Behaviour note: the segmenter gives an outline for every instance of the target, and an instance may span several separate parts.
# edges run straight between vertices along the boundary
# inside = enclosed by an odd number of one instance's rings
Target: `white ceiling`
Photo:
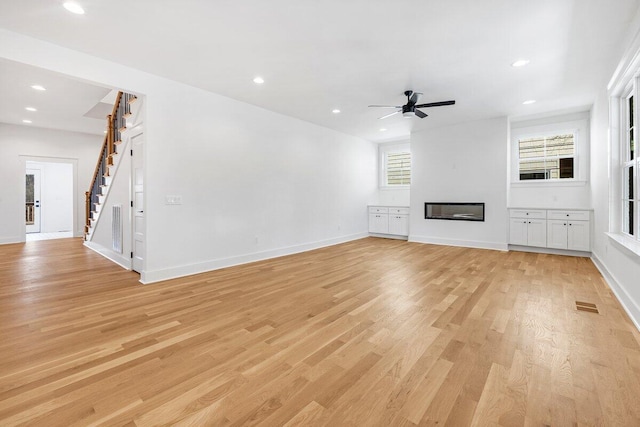
[[[401,137],[413,130],[497,116],[524,116],[565,109],[589,108],[613,70],[627,28],[637,11],[640,0],[348,0],[216,0],[184,0],[177,2],[153,0],[77,0],[86,10],[85,16],[72,15],[61,7],[61,0],[0,1],[0,27],[18,32],[189,84],[343,132],[376,141]],[[426,110],[429,118],[406,120],[399,115],[383,120],[376,120],[387,111],[366,108],[370,104],[404,104],[403,91],[409,89],[425,93],[422,102],[456,99],[457,105]],[[528,66],[516,69],[509,65],[519,57],[531,60]],[[259,87],[251,80],[259,74],[267,81]],[[534,105],[521,105],[526,99],[537,99]],[[330,113],[336,107],[343,112],[337,115]]]
[[[0,122],[21,125],[102,135],[106,125],[106,115],[111,113],[113,106],[99,101],[112,92],[110,89],[72,79],[72,78],[35,67],[10,61],[0,60]],[[42,85],[47,91],[38,91],[31,88],[32,85]],[[26,107],[37,108],[36,112],[26,111]],[[32,124],[25,124],[22,120],[31,120]]]

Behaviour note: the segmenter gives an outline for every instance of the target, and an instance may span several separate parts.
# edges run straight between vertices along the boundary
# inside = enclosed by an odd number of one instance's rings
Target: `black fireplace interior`
[[[484,221],[485,215],[485,203],[441,203],[425,202],[425,219],[459,220],[462,221]]]

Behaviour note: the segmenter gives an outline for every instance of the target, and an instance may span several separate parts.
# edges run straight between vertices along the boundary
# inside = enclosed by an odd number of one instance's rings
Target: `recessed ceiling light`
[[[337,114],[338,114],[342,111],[338,109],[334,109],[333,108],[332,113]]]
[[[526,59],[520,59],[511,64],[513,68],[514,67],[521,67],[526,65],[529,64],[530,61]]]
[[[263,78],[258,76],[253,79],[253,82],[257,84],[262,84],[264,83],[264,79]]]
[[[537,101],[532,99],[531,100],[527,100],[523,102],[523,105],[528,105],[533,104]]]
[[[107,132],[107,130],[105,130],[102,132],[106,134]]]
[[[39,85],[32,85],[31,88],[33,88],[35,90],[42,91],[46,91],[46,90],[43,86]]]
[[[25,110],[32,112],[36,112],[37,110],[36,108],[32,107],[25,107]]]
[[[32,123],[32,121],[27,119],[22,120],[23,123],[27,123],[28,124]]]
[[[384,132],[388,130],[385,128],[380,128],[379,130],[380,132]]]
[[[85,13],[84,9],[78,4],[74,2],[65,2],[63,5],[65,9],[72,13],[76,14],[81,15]]]

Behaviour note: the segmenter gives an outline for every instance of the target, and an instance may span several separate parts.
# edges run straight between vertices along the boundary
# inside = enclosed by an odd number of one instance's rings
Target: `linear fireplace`
[[[464,221],[484,221],[485,215],[485,203],[444,203],[426,202],[425,205],[425,219],[459,220]]]

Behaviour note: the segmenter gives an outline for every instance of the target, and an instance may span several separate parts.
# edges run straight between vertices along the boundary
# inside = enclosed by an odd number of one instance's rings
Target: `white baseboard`
[[[595,253],[592,253],[591,260],[602,275],[609,287],[612,291],[635,326],[640,332],[640,307],[628,293],[624,287],[620,285],[620,284]]]
[[[384,238],[400,240],[408,240],[408,236],[396,235],[389,234],[373,233],[368,233],[369,236],[372,237]]]
[[[591,257],[591,252],[578,251],[572,250],[567,250],[551,248],[538,247],[517,245],[508,245],[508,249],[515,251],[537,253],[559,255],[571,256],[580,257]]]
[[[22,238],[18,236],[16,237],[10,237],[0,238],[0,244],[7,244],[20,243],[24,243],[26,240],[25,236],[22,236]]]
[[[199,263],[186,265],[159,270],[141,272],[141,283],[147,284],[201,273],[234,266],[308,251],[364,238],[369,234],[365,232],[314,242],[243,255],[232,257],[212,260]]]
[[[103,246],[91,241],[85,241],[83,245],[106,258],[119,265],[124,269],[131,270],[131,259],[127,258],[120,254],[110,249],[103,247]]]
[[[450,246],[474,248],[494,250],[507,251],[508,247],[507,243],[497,242],[471,241],[463,240],[447,239],[425,236],[410,235],[408,241],[412,242]]]

